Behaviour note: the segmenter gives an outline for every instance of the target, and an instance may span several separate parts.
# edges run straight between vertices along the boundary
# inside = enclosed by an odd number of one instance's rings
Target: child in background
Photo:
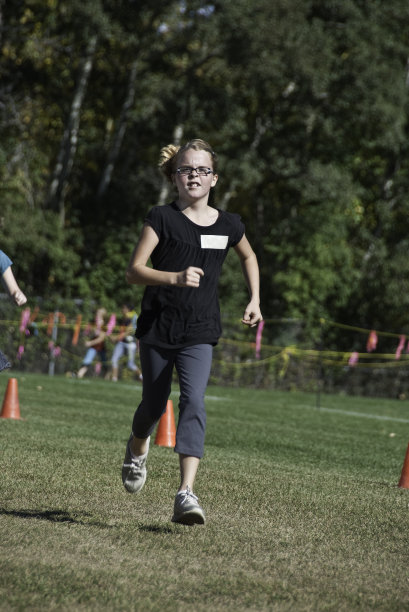
[[[27,302],[27,299],[23,292],[21,291],[13,274],[11,267],[13,263],[9,257],[4,252],[0,250],[0,272],[3,283],[16,305],[21,306]],[[8,361],[6,356],[0,351],[0,371],[10,367],[10,363]]]
[[[96,313],[95,321],[92,325],[91,339],[85,342],[85,346],[87,349],[85,356],[77,375],[79,379],[83,378],[96,357],[98,357],[102,368],[105,372],[107,367],[106,350],[105,342],[106,338],[106,322],[107,312],[105,308],[99,308]]]
[[[137,325],[136,336],[140,342],[140,359],[143,377],[143,398],[135,413],[122,470],[122,479],[125,489],[131,493],[139,492],[146,481],[146,465],[150,436],[166,407],[171,388],[172,374],[175,367],[179,377],[180,399],[175,451],[179,454],[180,486],[174,501],[173,522],[190,525],[205,523],[205,514],[192,490],[200,459],[203,455],[206,419],[204,398],[211,367],[213,346],[217,344],[221,331],[217,286],[221,268],[230,246],[237,252],[251,298],[244,312],[242,323],[254,327],[262,318],[259,302],[259,270],[256,256],[245,235],[245,228],[239,216],[208,205],[210,191],[217,183],[216,155],[208,143],[197,138],[181,147],[169,145],[161,150],[160,167],[169,181],[176,187],[178,194],[174,202],[151,209],[146,218],[144,226],[128,267],[126,277],[128,282],[146,286]],[[150,258],[153,267],[147,265]]]
[[[109,339],[115,343],[111,361],[112,367],[112,376],[111,380],[114,382],[118,381],[119,365],[119,361],[125,354],[127,358],[127,367],[134,373],[138,380],[142,380],[142,374],[135,362],[135,357],[137,349],[137,344],[135,340],[135,334],[137,315],[130,305],[124,304],[122,307],[122,316],[118,322],[120,329],[119,333],[110,336]]]

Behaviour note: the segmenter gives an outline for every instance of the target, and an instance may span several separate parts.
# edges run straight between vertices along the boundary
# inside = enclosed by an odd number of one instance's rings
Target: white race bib
[[[206,249],[226,249],[228,242],[228,236],[218,235],[201,235],[201,248]]]

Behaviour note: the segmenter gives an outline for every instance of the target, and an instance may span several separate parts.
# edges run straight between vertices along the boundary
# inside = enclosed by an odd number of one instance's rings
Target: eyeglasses
[[[213,173],[213,169],[206,167],[199,167],[195,168],[188,166],[185,166],[177,168],[177,173],[180,175],[189,175],[195,172],[199,175],[203,175],[206,176]]]

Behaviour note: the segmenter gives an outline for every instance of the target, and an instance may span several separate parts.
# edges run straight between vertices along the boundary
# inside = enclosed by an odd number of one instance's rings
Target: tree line
[[[28,295],[51,300],[87,299],[112,309],[128,299],[138,303],[141,291],[125,284],[124,272],[148,208],[172,200],[173,194],[156,168],[160,147],[199,136],[209,141],[219,156],[220,177],[213,199],[216,206],[241,214],[259,259],[262,279],[262,310],[266,319],[286,317],[304,321],[303,337],[315,337],[321,317],[363,327],[409,333],[409,245],[408,50],[409,6],[406,0],[255,0],[176,1],[100,0],[1,0],[0,5],[1,82],[0,97],[1,248],[13,258],[20,283]],[[234,256],[228,258],[221,282],[221,297],[228,312],[240,313],[247,297]],[[342,332],[338,331],[332,340],[342,348]]]

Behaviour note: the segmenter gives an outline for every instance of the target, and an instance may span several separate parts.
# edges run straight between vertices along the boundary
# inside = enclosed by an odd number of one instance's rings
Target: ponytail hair
[[[213,164],[213,170],[216,174],[217,168],[217,156],[210,145],[205,141],[201,139],[194,139],[181,146],[170,144],[161,149],[158,166],[169,182],[172,182],[172,175],[176,172],[178,160],[187,150],[192,149],[198,151],[206,151],[211,157]]]

